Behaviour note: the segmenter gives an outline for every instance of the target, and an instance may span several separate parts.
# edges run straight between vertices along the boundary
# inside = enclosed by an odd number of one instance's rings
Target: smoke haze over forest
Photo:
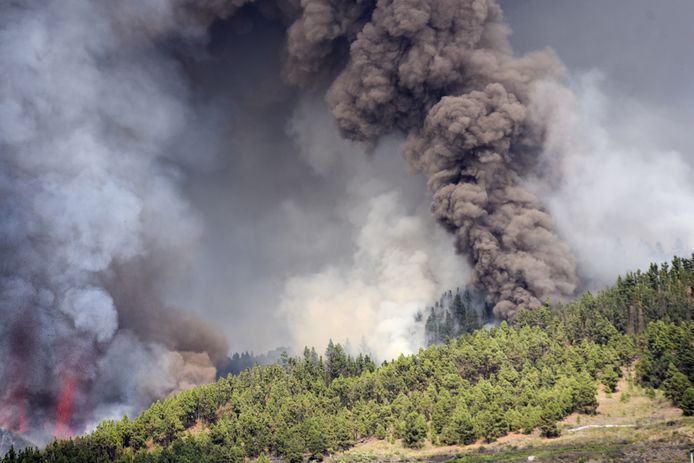
[[[324,347],[329,338],[363,344],[381,359],[415,351],[425,340],[413,316],[448,289],[470,284],[483,291],[499,317],[511,317],[518,308],[600,287],[619,273],[694,250],[694,146],[687,130],[694,121],[694,88],[688,78],[694,68],[689,21],[694,9],[690,2],[570,1],[392,0],[346,2],[131,0],[109,3],[43,0],[5,3],[0,8],[0,186],[2,272],[0,276],[0,426],[42,440],[81,431],[102,418],[130,413],[173,391],[212,380],[230,350],[267,350],[280,345]]]

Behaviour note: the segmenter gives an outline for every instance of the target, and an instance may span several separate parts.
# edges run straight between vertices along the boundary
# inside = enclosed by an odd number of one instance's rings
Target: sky
[[[525,52],[549,46],[556,50],[564,63],[572,70],[600,69],[618,84],[623,93],[650,101],[686,103],[679,98],[677,89],[692,87],[687,76],[694,65],[694,58],[688,47],[692,32],[689,26],[694,10],[694,5],[686,0],[666,0],[662,2],[654,2],[646,0],[614,0],[607,2],[596,0],[573,2],[566,0],[527,0],[517,1],[501,0],[501,4],[506,18],[513,30],[511,41],[516,51]]]

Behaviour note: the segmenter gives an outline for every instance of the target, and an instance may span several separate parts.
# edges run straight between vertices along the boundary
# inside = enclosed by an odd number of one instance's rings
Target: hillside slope
[[[212,384],[185,391],[156,403],[134,420],[105,421],[90,435],[51,444],[45,450],[21,452],[19,462],[229,462],[276,457],[289,462],[300,462],[308,458],[319,460],[367,441],[398,442],[411,450],[427,446],[464,446],[474,443],[508,442],[509,436],[529,436],[534,439],[563,437],[550,441],[555,446],[570,439],[566,422],[580,416],[583,424],[599,418],[598,386],[615,394],[624,368],[637,362],[629,374],[632,387],[642,387],[642,395],[653,397],[657,387],[688,415],[694,412],[694,325],[691,321],[691,294],[694,277],[694,259],[677,259],[671,264],[620,278],[615,286],[595,296],[589,294],[568,304],[521,312],[512,325],[505,323],[490,330],[479,330],[442,345],[421,350],[416,356],[402,356],[377,368],[367,356],[349,357],[339,345],[331,345],[323,358],[307,348],[301,358],[283,358],[280,364],[252,368]],[[596,429],[624,430],[628,428],[588,428],[577,432],[588,435]],[[488,461],[467,455],[460,461]],[[635,430],[622,431],[634,435]]]
[[[481,440],[466,446],[435,446],[428,444],[421,449],[407,449],[401,442],[372,439],[359,443],[353,448],[330,457],[327,463],[342,463],[365,462],[380,463],[445,462],[456,463],[499,462],[527,462],[530,456],[534,462],[574,462],[578,461],[605,462],[657,462],[686,461],[688,452],[694,441],[694,418],[683,416],[681,410],[674,407],[660,391],[653,395],[636,384],[632,371],[625,374],[618,384],[616,393],[608,393],[601,387],[598,396],[598,406],[596,415],[584,415],[574,414],[557,423],[562,435],[553,439],[543,438],[537,431],[530,434],[512,433],[492,443],[486,443]]]

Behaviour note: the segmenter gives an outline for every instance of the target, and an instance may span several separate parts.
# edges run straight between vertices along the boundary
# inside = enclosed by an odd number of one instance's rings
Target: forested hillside
[[[595,296],[588,294],[564,307],[555,307],[554,311],[566,321],[572,317],[576,317],[576,312],[587,312],[578,318],[589,318],[588,314],[599,313],[598,319],[607,318],[616,329],[627,334],[636,334],[644,330],[648,321],[658,320],[675,322],[690,320],[693,306],[692,291],[694,284],[693,259],[683,259],[676,256],[671,263],[666,263],[659,266],[652,264],[646,272],[637,271],[618,278],[614,286],[603,291]],[[443,343],[448,339],[472,332],[488,322],[493,321],[492,305],[487,303],[471,288],[458,289],[445,292],[434,304],[418,315],[418,321],[424,323],[425,336],[427,345]]]
[[[512,323],[487,330],[482,329],[376,367],[368,356],[349,357],[340,345],[330,345],[324,357],[307,348],[301,358],[283,357],[278,364],[245,370],[237,376],[230,375],[213,384],[184,391],[153,405],[134,420],[106,421],[88,436],[53,443],[42,451],[31,450],[5,456],[4,462],[239,462],[247,458],[265,461],[273,455],[292,463],[321,458],[326,454],[348,448],[364,438],[401,439],[405,446],[418,447],[428,440],[435,444],[464,444],[479,440],[492,441],[512,431],[530,432],[538,427],[547,438],[558,434],[557,421],[572,413],[595,413],[598,383],[613,391],[624,366],[636,363],[636,379],[645,388],[659,388],[688,415],[694,413],[694,324],[691,320],[694,259],[676,259],[670,264],[620,277],[615,286],[594,296],[589,294],[570,303],[521,312]]]
[[[556,312],[565,322],[574,326],[577,321],[599,314],[595,321],[605,319],[621,332],[628,334],[637,334],[644,330],[649,322],[657,320],[674,323],[691,320],[694,303],[692,296],[694,285],[694,256],[690,259],[675,257],[671,263],[665,263],[660,266],[652,264],[646,272],[637,271],[618,278],[614,286],[601,292],[595,296],[588,294],[566,305],[557,307]]]

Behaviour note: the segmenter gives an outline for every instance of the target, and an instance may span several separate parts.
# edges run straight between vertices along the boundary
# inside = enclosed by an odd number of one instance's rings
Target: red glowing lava
[[[58,400],[56,412],[56,423],[54,435],[58,438],[66,438],[72,435],[71,422],[74,404],[76,384],[75,380],[70,374],[64,378],[61,391]]]

